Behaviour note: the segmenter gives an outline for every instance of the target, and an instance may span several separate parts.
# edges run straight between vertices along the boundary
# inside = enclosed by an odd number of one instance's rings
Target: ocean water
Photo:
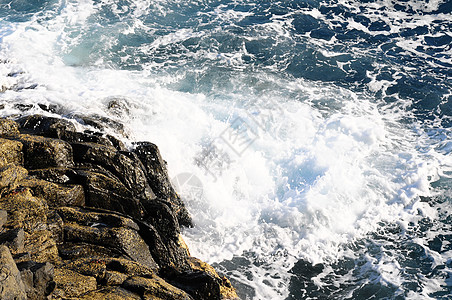
[[[132,148],[134,141],[147,140],[157,143],[168,165],[170,175],[193,216],[195,227],[184,229],[183,234],[192,254],[212,264],[232,281],[242,299],[452,299],[452,34],[452,3],[448,0],[323,0],[288,1],[198,0],[0,0],[0,116],[38,113],[74,119],[81,115],[109,118],[124,125],[124,130],[105,129],[121,138]]]

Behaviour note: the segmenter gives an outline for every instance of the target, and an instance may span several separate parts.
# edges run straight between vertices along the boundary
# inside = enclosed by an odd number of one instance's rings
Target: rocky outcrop
[[[20,118],[15,121],[0,118],[0,263],[0,299],[233,299],[238,298],[228,279],[219,276],[211,266],[190,256],[187,248],[180,235],[180,226],[192,226],[191,218],[184,204],[171,185],[165,164],[156,145],[147,142],[137,143],[131,152],[115,137],[92,131],[77,131],[78,125],[76,120],[54,118],[35,115]],[[103,119],[79,117],[82,122],[96,128],[111,125]]]

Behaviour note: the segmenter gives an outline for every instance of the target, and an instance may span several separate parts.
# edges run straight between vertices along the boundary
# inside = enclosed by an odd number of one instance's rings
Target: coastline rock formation
[[[127,150],[121,141],[111,136],[91,131],[79,132],[70,120],[34,115],[20,118],[16,120],[0,119],[0,299],[238,299],[234,289],[227,278],[219,276],[211,266],[191,256],[180,234],[180,226],[192,226],[192,222],[184,204],[171,185],[164,162],[156,145],[148,142],[137,143],[132,151]]]

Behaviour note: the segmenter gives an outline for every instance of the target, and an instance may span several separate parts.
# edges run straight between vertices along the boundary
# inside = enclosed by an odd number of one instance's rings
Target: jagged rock
[[[31,133],[53,138],[62,138],[66,132],[75,132],[76,130],[74,124],[69,121],[65,119],[49,117],[44,116],[40,115],[31,115],[20,118],[16,121],[21,125],[21,129]]]
[[[101,246],[107,248],[118,257],[123,256],[140,263],[154,270],[158,270],[158,266],[155,262],[150,252],[149,247],[143,240],[138,232],[139,226],[129,219],[112,214],[89,212],[67,208],[59,209],[60,214],[64,221],[64,238],[65,242],[79,242]]]
[[[53,167],[73,167],[73,162],[72,149],[69,143],[61,140],[36,136],[20,134],[17,139],[23,144],[24,160],[24,166],[28,169],[39,169]]]
[[[55,243],[59,245],[63,243],[64,239],[63,232],[63,228],[64,224],[63,220],[59,214],[54,210],[49,210],[47,213],[47,228],[52,238],[55,242]]]
[[[174,299],[187,300],[194,299],[185,292],[169,284],[159,277],[155,276],[148,278],[134,276],[128,279],[123,283],[122,287],[133,292],[137,293],[141,296],[146,299],[166,299],[170,300]]]
[[[239,299],[237,294],[230,281],[225,277],[220,277],[213,267],[197,258],[191,257],[190,256],[189,261],[191,268],[195,271],[199,271],[210,276],[205,278],[211,281],[206,285],[218,285],[220,292],[220,299]],[[204,297],[207,297],[206,290],[201,288],[204,293]],[[218,288],[214,288],[215,292]],[[204,299],[212,299],[208,297]],[[216,294],[214,298],[218,296]]]
[[[48,207],[45,201],[39,198],[33,197],[29,189],[25,189],[7,195],[0,198],[0,209],[8,211],[9,216],[5,226],[12,228],[23,228],[25,232],[32,232],[44,228],[45,230],[46,218],[46,214]]]
[[[92,143],[80,143],[78,144],[73,144],[74,154],[74,159],[76,162],[96,164],[106,169],[116,176],[135,196],[139,196],[151,199],[155,197],[147,182],[141,163],[136,156],[131,153],[117,151],[115,148]]]
[[[21,142],[0,138],[0,167],[2,167],[8,164],[12,164],[21,165],[23,164],[23,155],[22,150],[23,146]]]
[[[44,169],[40,169],[30,170],[29,174],[36,177],[50,182],[64,184],[72,184],[76,182],[75,178],[77,177],[77,173],[73,170],[69,168],[48,168]]]
[[[157,201],[149,201],[143,204],[146,211],[146,221],[154,226],[163,238],[167,239],[178,240],[180,232],[179,225],[176,215],[170,207],[171,203],[155,200]]]
[[[24,283],[26,292],[28,299],[44,299],[53,291],[55,287],[54,276],[54,266],[49,263],[39,263],[32,261],[28,261],[17,264],[17,266],[21,274],[21,277]]]
[[[105,209],[118,212],[129,215],[136,218],[141,218],[144,214],[143,209],[139,201],[133,196],[132,192],[125,187],[120,181],[98,173],[88,172],[79,170],[78,173],[85,188],[85,195],[86,205],[92,207]]]
[[[0,169],[0,195],[3,195],[12,192],[19,186],[19,182],[23,180],[27,176],[28,172],[25,168],[12,164],[8,164]]]
[[[23,300],[27,299],[25,291],[25,287],[23,283],[18,269],[14,261],[8,248],[4,245],[0,245],[0,285],[0,299],[5,300]]]
[[[54,280],[56,284],[56,288],[53,294],[54,298],[78,297],[90,291],[93,291],[97,289],[97,282],[94,277],[82,275],[74,271],[65,268],[57,267],[54,274]]]
[[[148,247],[136,231],[121,227],[117,228],[80,226],[79,224],[69,223],[65,223],[64,227],[65,241],[70,242],[82,242],[96,245],[100,245],[109,249],[116,253],[116,257],[125,257],[157,270],[158,266],[154,261]]]
[[[20,253],[24,251],[24,242],[25,234],[23,229],[21,228],[16,228],[7,231],[0,234],[0,244],[7,245],[13,255],[14,254]]]
[[[149,246],[152,256],[160,267],[160,274],[164,275],[168,274],[179,273],[190,269],[187,253],[184,248],[180,246],[178,242],[171,239],[167,240],[164,240],[153,226],[144,222],[139,222],[140,230],[140,234]]]
[[[146,177],[151,188],[158,197],[171,203],[178,219],[180,225],[187,226],[192,226],[192,220],[184,204],[173,188],[169,179],[166,167],[166,163],[162,158],[156,145],[148,142],[141,142],[136,144],[136,147],[133,151],[142,163],[145,171]]]
[[[0,136],[4,137],[8,137],[15,136],[19,135],[19,127],[17,123],[11,120],[5,119],[0,119]]]
[[[33,197],[29,189],[25,189],[14,192],[0,198],[0,209],[8,211],[9,215],[8,221],[6,222],[5,226],[12,229],[23,228],[25,234],[24,243],[24,252],[28,253],[31,259],[40,262],[54,261],[58,260],[58,252],[53,236],[47,227],[47,219],[48,207],[46,202],[42,199],[37,197]]]
[[[82,132],[77,132],[74,124],[70,121],[66,119],[56,118],[39,115],[33,115],[19,118],[17,121],[21,126],[22,131],[47,137],[61,139],[70,143],[90,142],[97,143],[113,147],[118,146],[123,150],[123,144],[110,136],[106,136],[99,132],[88,131]]]
[[[48,104],[50,105],[38,103],[38,106],[43,110],[49,112],[54,113],[58,112],[59,108],[59,106],[55,104]]]
[[[39,196],[46,200],[47,204],[51,207],[67,206],[68,205],[81,206],[85,205],[85,200],[83,187],[80,185],[75,185],[67,184],[65,185],[53,183],[44,180],[34,179],[28,179],[21,182],[21,186],[30,188],[35,196]]]

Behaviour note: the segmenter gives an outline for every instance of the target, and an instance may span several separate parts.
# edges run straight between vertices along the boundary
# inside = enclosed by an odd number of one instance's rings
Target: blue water
[[[189,188],[181,191],[196,223],[195,228],[183,230],[193,254],[211,263],[230,278],[243,299],[450,299],[452,292],[452,220],[451,215],[452,161],[452,2],[446,0],[378,1],[339,0],[333,1],[214,1],[144,0],[112,1],[70,0],[48,1],[0,0],[0,114],[12,117],[18,114],[44,113],[72,119],[80,114],[105,116],[124,123],[127,133],[119,137],[127,143],[142,139],[156,141],[168,163],[171,175],[192,174],[196,180],[196,192]],[[124,108],[113,112],[107,104],[113,99],[121,102]],[[240,131],[246,136],[239,144],[230,134]],[[43,110],[44,105],[58,108],[50,112]],[[19,104],[31,104],[24,112]]]

